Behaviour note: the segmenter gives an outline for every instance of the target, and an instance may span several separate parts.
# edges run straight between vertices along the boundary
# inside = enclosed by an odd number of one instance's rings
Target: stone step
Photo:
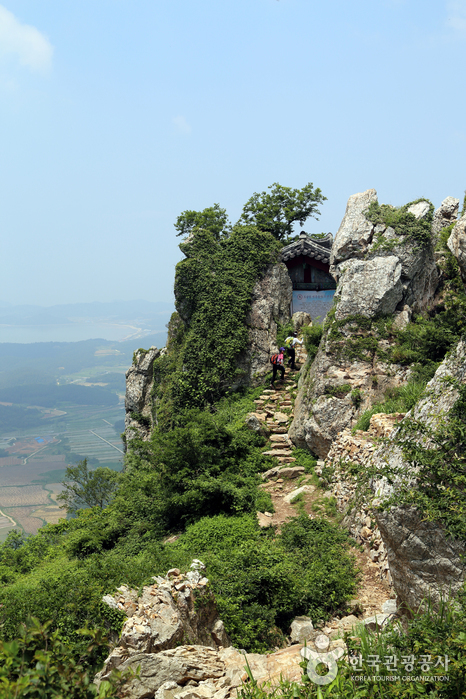
[[[288,430],[287,427],[281,426],[280,426],[273,424],[272,429],[270,430],[272,434],[282,435],[283,434],[287,434]]]
[[[289,439],[286,433],[284,434],[273,434],[269,437],[271,442],[284,443],[289,443]]]
[[[301,466],[295,466],[293,467],[286,467],[279,469],[278,475],[283,478],[287,478],[291,479],[296,478],[304,473],[305,469]]]
[[[273,450],[269,450],[262,452],[264,455],[279,456],[291,456],[292,452],[291,449],[271,449]]]
[[[287,441],[283,442],[272,442],[271,447],[272,450],[282,449],[287,448],[291,448],[291,444]]]
[[[280,464],[285,464],[292,463],[296,461],[296,457],[282,456],[277,457],[277,458]]]
[[[275,412],[273,415],[275,422],[280,423],[288,422],[290,418],[290,416],[284,413],[279,412]]]

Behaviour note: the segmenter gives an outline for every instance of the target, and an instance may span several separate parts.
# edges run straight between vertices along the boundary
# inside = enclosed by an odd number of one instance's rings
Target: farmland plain
[[[0,343],[0,544],[12,529],[34,535],[45,523],[54,523],[66,514],[57,501],[68,466],[86,458],[91,469],[102,466],[118,471],[123,468],[123,448],[125,373],[132,361],[133,352],[140,347],[164,346],[166,331],[155,335],[119,342],[100,340],[85,340],[81,342],[18,344]]]

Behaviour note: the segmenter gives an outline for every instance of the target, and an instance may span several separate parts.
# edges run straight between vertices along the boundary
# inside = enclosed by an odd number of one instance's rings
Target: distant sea
[[[141,329],[134,326],[115,324],[84,323],[76,323],[41,325],[0,325],[0,342],[13,343],[56,342],[74,342],[92,339],[104,339],[110,341],[119,341],[132,338],[143,337],[151,331],[141,331]]]

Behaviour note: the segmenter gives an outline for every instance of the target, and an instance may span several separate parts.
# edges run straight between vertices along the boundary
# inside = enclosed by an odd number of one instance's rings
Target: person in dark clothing
[[[289,357],[288,366],[291,366],[292,371],[296,371],[295,359],[296,355],[295,344],[303,344],[303,340],[297,339],[297,332],[293,332],[290,336],[286,338],[285,343],[286,351]]]
[[[272,364],[272,372],[273,370],[272,378],[270,386],[274,389],[274,384],[278,370],[280,370],[281,374],[280,380],[283,381],[285,376],[284,357],[285,348],[281,347],[278,354],[273,354],[270,360]]]

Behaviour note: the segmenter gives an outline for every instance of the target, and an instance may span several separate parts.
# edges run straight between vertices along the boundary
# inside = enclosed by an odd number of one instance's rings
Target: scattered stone
[[[304,467],[298,466],[294,467],[287,467],[281,468],[279,472],[281,477],[285,479],[293,479],[303,474],[305,470]]]
[[[288,504],[292,504],[293,500],[302,493],[311,493],[315,491],[315,486],[309,485],[305,485],[294,490],[284,497],[284,501],[288,503]]]
[[[396,614],[397,610],[397,603],[395,599],[388,599],[382,606],[382,611],[387,614]]]
[[[291,643],[297,643],[304,644],[305,641],[309,641],[314,639],[317,633],[314,628],[310,617],[304,616],[299,616],[294,619],[291,624],[291,635],[290,633]]]

